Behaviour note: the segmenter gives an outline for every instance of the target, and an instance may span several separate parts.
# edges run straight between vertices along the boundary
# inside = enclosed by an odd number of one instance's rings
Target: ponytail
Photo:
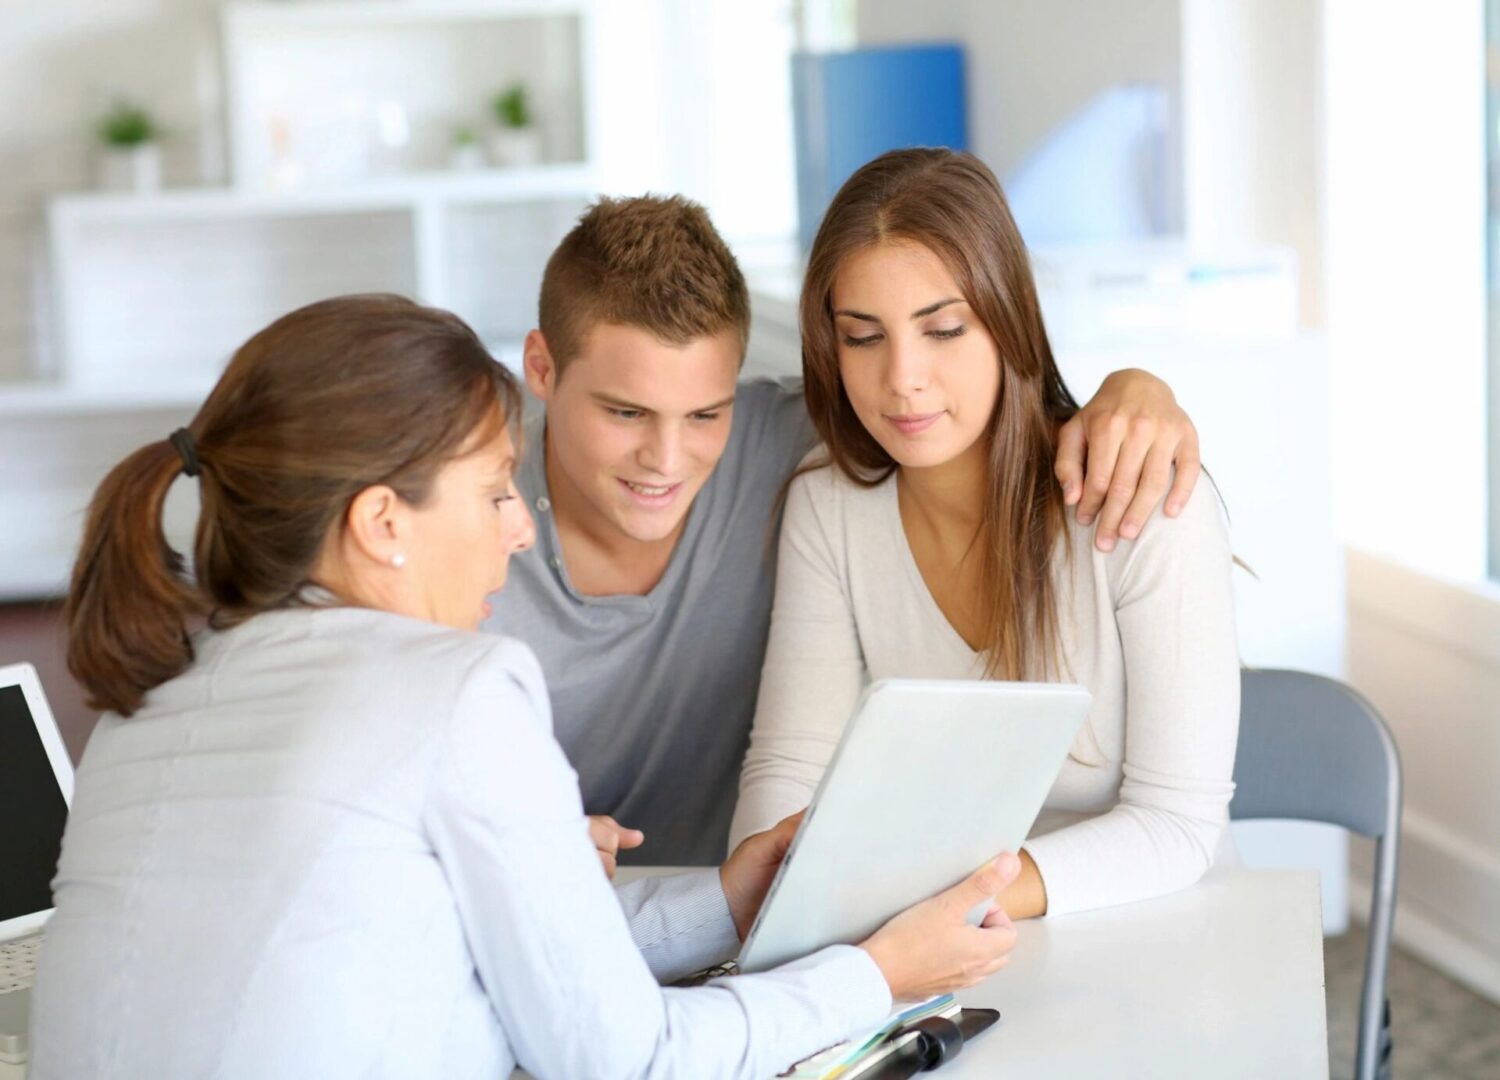
[[[139,710],[148,691],[185,671],[194,659],[187,629],[202,618],[213,630],[227,630],[261,613],[293,606],[315,571],[320,552],[360,490],[386,484],[413,506],[427,498],[441,468],[478,438],[520,417],[520,387],[459,317],[394,296],[368,295],[321,300],[282,317],[252,337],[237,352],[188,428],[137,451],[108,474],[91,503],[66,607],[69,668],[88,692],[89,705],[128,716]],[[192,578],[162,532],[162,512],[168,489],[180,473],[201,478]]]
[[[187,619],[205,613],[205,602],[186,576],[183,557],[169,546],[162,527],[163,504],[173,480],[183,471],[184,460],[168,440],[138,449],[111,471],[99,487],[89,506],[82,545],[73,573],[65,611],[68,628],[68,668],[88,692],[88,706],[129,716],[138,709],[147,691],[182,672],[194,658],[187,634]]]

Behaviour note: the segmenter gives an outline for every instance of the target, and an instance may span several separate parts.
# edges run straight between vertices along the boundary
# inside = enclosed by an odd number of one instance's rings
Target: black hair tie
[[[169,441],[182,459],[184,474],[190,477],[197,477],[201,471],[201,466],[193,437],[187,428],[179,428],[170,435]]]

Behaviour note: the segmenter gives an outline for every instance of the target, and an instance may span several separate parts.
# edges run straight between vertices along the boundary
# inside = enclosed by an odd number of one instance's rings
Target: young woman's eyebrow
[[[936,301],[912,313],[909,318],[918,319],[934,313],[942,308],[962,301],[962,297],[951,297]],[[850,309],[838,309],[833,312],[837,316],[846,316],[861,321],[880,324],[881,320],[876,316]]]
[[[942,308],[953,304],[962,302],[962,297],[951,297],[937,301],[922,308],[912,313],[910,319],[918,319],[934,313]]]

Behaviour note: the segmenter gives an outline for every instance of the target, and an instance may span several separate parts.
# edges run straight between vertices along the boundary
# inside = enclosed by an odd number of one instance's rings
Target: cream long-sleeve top
[[[1071,518],[1054,564],[1063,678],[1090,690],[1093,704],[1025,846],[1036,863],[1046,888],[1049,916],[1155,897],[1192,884],[1213,864],[1226,833],[1239,710],[1239,674],[1231,586],[1232,558],[1219,504],[1210,493],[1198,492],[1176,520],[1154,513],[1134,541],[1121,540],[1112,553],[1095,551],[1092,532]],[[828,466],[801,475],[790,488],[781,535],[772,627],[730,843],[808,804],[866,682],[887,677],[982,679],[986,658],[969,647],[943,615],[922,577],[900,521],[896,476],[873,488],[861,488]]]
[[[34,993],[32,1077],[308,1077],[507,1077],[517,1061],[538,1078],[764,1076],[886,1015],[891,997],[877,966],[863,950],[838,945],[776,971],[677,990],[657,984],[728,957],[738,943],[715,869],[611,889],[588,837],[574,773],[551,734],[548,700],[535,656],[516,640],[455,631],[371,610],[335,608],[264,613],[229,631],[197,635],[197,659],[187,672],[152,691],[134,717],[104,716],[84,752],[55,885],[56,912],[46,931]]]

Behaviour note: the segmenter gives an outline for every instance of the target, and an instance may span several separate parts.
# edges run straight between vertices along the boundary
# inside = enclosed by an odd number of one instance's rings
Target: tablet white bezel
[[[46,700],[35,668],[29,663],[0,666],[0,686],[19,686],[53,773],[55,780],[67,806],[71,808],[74,790],[74,769],[51,710]],[[0,921],[0,941],[17,938],[43,926],[52,914],[52,907],[43,910]]]
[[[1028,834],[1091,706],[1089,693],[1076,685],[984,681],[887,679],[867,686],[813,797],[807,814],[740,953],[740,971],[765,970],[832,943],[858,941],[905,907],[956,883],[1000,850],[1016,850]]]

